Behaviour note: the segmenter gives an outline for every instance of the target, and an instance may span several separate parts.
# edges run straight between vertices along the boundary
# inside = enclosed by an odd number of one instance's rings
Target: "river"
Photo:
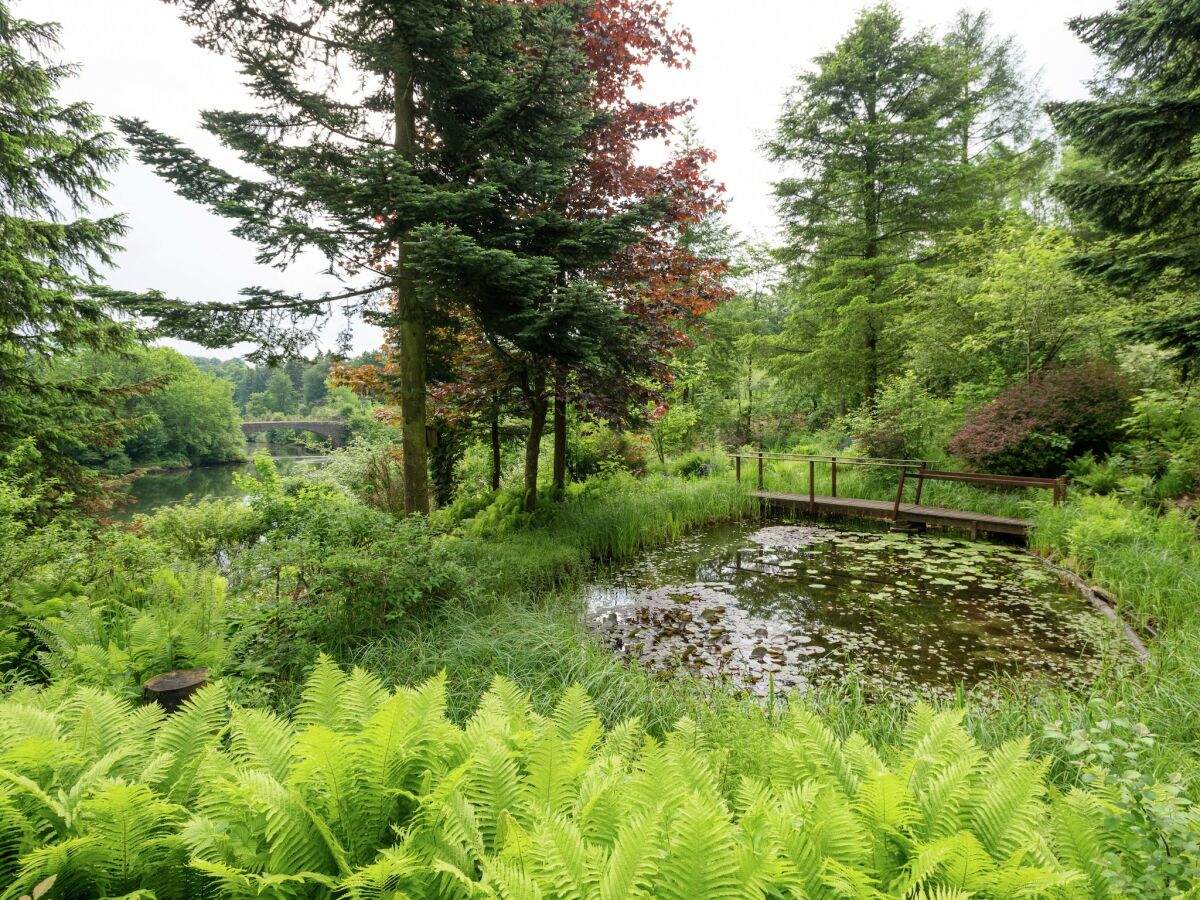
[[[195,499],[243,496],[243,492],[235,483],[235,473],[253,473],[253,463],[248,462],[198,467],[170,472],[144,475],[134,480],[127,491],[135,500],[114,518],[129,519],[138,514],[146,514],[189,498]],[[269,445],[261,443],[246,443],[246,455],[249,460],[259,450],[267,449],[282,473],[294,472],[304,466],[319,465],[327,461],[329,456],[315,454],[306,448],[290,445]]]

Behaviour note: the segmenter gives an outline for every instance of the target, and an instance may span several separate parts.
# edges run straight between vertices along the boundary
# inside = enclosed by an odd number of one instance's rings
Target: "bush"
[[[941,454],[947,433],[947,424],[954,420],[951,401],[932,396],[912,372],[885,382],[871,406],[866,406],[843,423],[856,437],[859,448],[865,456],[889,459],[929,459]]]
[[[713,454],[696,452],[685,455],[675,461],[672,467],[673,474],[682,478],[689,478],[706,477],[719,470],[721,463]]]
[[[1087,897],[1180,895],[1196,885],[1197,813],[1186,799],[1147,779],[1111,779],[1102,765],[1088,765],[1088,779],[1065,794],[1047,792],[1047,761],[1029,758],[1028,740],[1011,741],[988,753],[961,726],[962,713],[914,708],[898,746],[875,746],[859,734],[840,741],[817,715],[798,704],[749,762],[762,776],[738,768],[687,718],[661,741],[649,737],[635,719],[606,730],[582,688],[568,689],[549,716],[536,714],[527,696],[499,678],[464,728],[447,719],[444,677],[390,693],[371,675],[359,669],[348,675],[323,659],[314,670],[292,720],[230,705],[220,683],[208,686],[172,718],[92,690],[14,696],[0,704],[0,875],[14,896],[53,876],[59,896],[250,897],[678,897]]]
[[[1070,459],[1087,452],[1104,454],[1120,435],[1121,424],[1129,413],[1131,388],[1119,370],[1105,362],[1093,361],[1077,367],[1053,369],[1026,383],[1012,385],[971,417],[950,441],[950,451],[983,471],[1007,474],[1054,476],[1063,473]]]
[[[567,469],[573,481],[583,481],[594,475],[622,470],[637,476],[645,475],[647,468],[647,448],[645,439],[622,431],[617,431],[601,424],[585,423],[580,429],[575,440],[569,441],[567,451]]]

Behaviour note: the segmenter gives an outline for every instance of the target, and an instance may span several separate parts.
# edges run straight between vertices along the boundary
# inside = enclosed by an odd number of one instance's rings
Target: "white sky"
[[[689,71],[654,71],[646,89],[649,98],[691,97],[699,101],[695,117],[703,141],[718,153],[715,174],[728,188],[730,222],[741,231],[769,233],[774,224],[769,186],[778,173],[758,150],[763,133],[773,126],[786,88],[815,55],[834,46],[864,4],[842,0],[674,0],[674,20],[691,28],[698,50]],[[224,165],[230,156],[197,127],[199,109],[246,107],[245,94],[232,62],[192,45],[190,32],[162,0],[14,0],[17,15],[62,23],[62,60],[80,63],[83,74],[65,87],[68,98],[90,100],[101,114],[140,117]],[[133,291],[154,288],[185,299],[231,300],[240,288],[250,284],[313,293],[336,289],[336,283],[321,274],[321,259],[303,260],[284,272],[255,264],[253,246],[228,234],[229,222],[174,194],[169,185],[133,159],[112,175],[112,209],[127,214],[130,231],[110,284]],[[1064,25],[1071,16],[1099,12],[1113,4],[1102,0],[893,0],[910,26],[943,27],[961,7],[991,10],[996,31],[1015,35],[1025,50],[1027,67],[1040,73],[1043,90],[1049,99],[1082,97],[1095,62]],[[373,349],[381,341],[378,330],[356,323],[354,350]],[[171,342],[187,352],[228,357],[236,351],[211,351]],[[331,325],[323,345],[328,349],[341,321]]]

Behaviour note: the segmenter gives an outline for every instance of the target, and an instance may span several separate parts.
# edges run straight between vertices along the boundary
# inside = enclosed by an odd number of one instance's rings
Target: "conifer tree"
[[[815,70],[801,75],[789,97],[767,149],[771,158],[798,170],[776,183],[775,191],[788,238],[785,256],[809,283],[805,321],[795,323],[810,370],[835,373],[840,389],[871,402],[879,382],[885,351],[881,343],[895,299],[892,276],[910,257],[914,247],[957,223],[964,201],[954,85],[945,79],[945,57],[929,32],[905,33],[900,15],[886,3],[863,11],[835,49],[815,58]]]
[[[88,103],[59,101],[54,95],[63,81],[77,72],[74,66],[57,63],[47,55],[57,47],[58,27],[15,17],[4,0],[0,4],[0,185],[0,468],[43,482],[41,489],[56,495],[71,491],[78,498],[99,488],[95,476],[73,458],[87,446],[118,446],[132,425],[115,413],[120,399],[153,388],[152,384],[113,387],[106,380],[53,374],[48,366],[51,357],[81,349],[114,350],[131,345],[134,333],[116,321],[102,303],[87,296],[87,290],[99,276],[99,267],[110,264],[125,226],[120,216],[89,217],[87,207],[102,204],[106,173],[121,159],[121,152]]]
[[[976,198],[969,225],[1001,212],[1010,201],[1024,199],[1032,185],[1036,190],[1044,189],[1044,176],[1054,155],[1053,143],[1038,131],[1041,93],[1037,79],[1024,74],[1024,53],[1013,37],[995,35],[988,12],[959,11],[943,39],[945,79],[954,93],[952,126],[957,136],[960,166],[970,185],[966,190]]]
[[[287,266],[300,251],[315,249],[328,258],[330,270],[355,277],[344,292],[318,297],[293,296],[251,287],[241,303],[186,304],[122,297],[174,334],[213,344],[257,339],[267,357],[296,351],[312,334],[311,317],[326,314],[332,304],[360,304],[391,298],[379,320],[397,336],[406,511],[429,510],[426,396],[427,336],[441,295],[465,296],[483,321],[511,323],[527,296],[553,281],[553,265],[516,250],[544,196],[561,190],[560,172],[574,161],[587,81],[566,3],[518,4],[461,0],[180,0],[181,16],[198,31],[197,43],[235,57],[260,104],[256,111],[203,112],[203,125],[263,175],[246,179],[220,169],[141,121],[120,119],[119,125],[144,160],[175,185],[177,192],[235,220],[234,232],[259,244],[259,262]]]
[[[1047,108],[1055,127],[1083,159],[1066,170],[1052,189],[1077,224],[1099,230],[1099,240],[1072,260],[1079,270],[1127,288],[1154,287],[1186,299],[1170,302],[1168,314],[1148,317],[1137,330],[1138,335],[1172,349],[1181,362],[1194,365],[1200,358],[1200,304],[1193,298],[1200,281],[1200,188],[1200,4],[1195,0],[1122,0],[1112,12],[1071,20],[1070,29],[1102,59],[1105,73],[1093,83],[1091,99],[1049,104]]]

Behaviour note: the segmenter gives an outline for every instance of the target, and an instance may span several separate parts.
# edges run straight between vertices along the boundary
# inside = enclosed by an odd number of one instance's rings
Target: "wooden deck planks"
[[[999,533],[1025,535],[1031,524],[1028,520],[1001,517],[985,514],[903,503],[899,507],[899,520],[961,528],[976,532]],[[887,501],[823,496],[815,496],[810,502],[817,513],[854,517],[891,518],[895,504]],[[810,506],[809,495],[769,491],[751,491],[752,495],[768,503],[790,508],[807,510]]]

